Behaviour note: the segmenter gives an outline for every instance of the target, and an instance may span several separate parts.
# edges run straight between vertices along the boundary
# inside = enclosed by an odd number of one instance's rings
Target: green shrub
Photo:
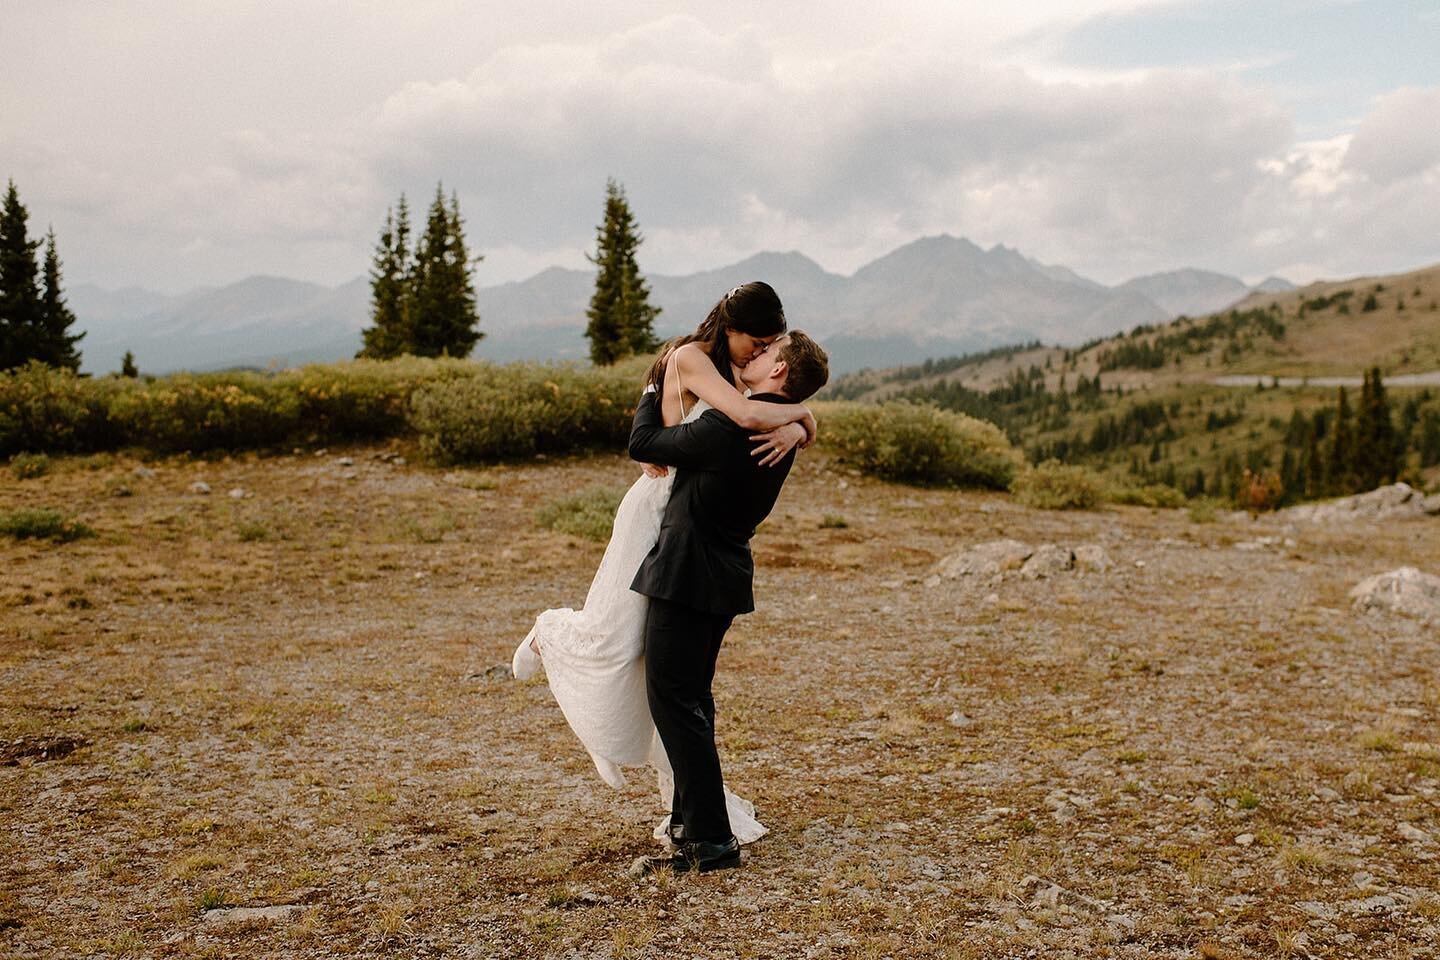
[[[1183,493],[1166,484],[1149,484],[1140,486],[1110,487],[1105,492],[1105,500],[1111,503],[1162,508],[1178,508],[1186,505],[1187,501]]]
[[[407,356],[385,361],[363,359],[334,364],[309,366],[277,375],[279,380],[296,394],[300,405],[298,427],[317,438],[376,439],[407,433],[411,396],[421,386],[442,384],[469,377],[484,376],[494,369],[493,365],[452,358],[419,358]]]
[[[115,382],[108,409],[118,443],[141,445],[154,450],[196,452],[217,449],[229,450],[280,445],[296,433],[300,422],[299,396],[272,377],[264,374],[244,372],[200,375],[180,374],[146,383],[126,378]]]
[[[1007,489],[1024,461],[997,426],[964,415],[930,406],[899,402],[880,404],[839,402],[815,404],[814,408],[820,424],[820,443],[840,460],[878,478],[916,484]]]
[[[57,511],[45,509],[22,508],[0,514],[0,533],[18,539],[47,539],[56,542],[68,542],[95,535],[94,531],[82,522],[66,517]]]
[[[80,377],[68,370],[55,368],[33,361],[24,366],[0,373],[0,456],[9,456],[24,451],[66,452],[93,449],[109,434],[108,409],[105,396],[91,379]]]
[[[10,464],[12,473],[19,479],[33,479],[49,474],[51,465],[49,457],[44,454],[19,453],[11,457]]]
[[[574,495],[552,502],[538,510],[536,520],[541,526],[563,533],[599,542],[607,542],[611,535],[614,516],[628,488],[598,485],[587,488]]]
[[[598,447],[622,450],[628,438],[635,403],[640,393],[640,375],[630,367],[591,369],[555,364],[516,364],[487,367],[483,375],[420,387],[412,396],[410,422],[425,457],[442,464],[483,462],[552,453],[563,453]]]
[[[1066,465],[1054,460],[1050,460],[1024,472],[1013,486],[1017,499],[1028,506],[1044,509],[1092,509],[1102,502],[1105,490],[1102,478],[1089,468],[1076,465]]]

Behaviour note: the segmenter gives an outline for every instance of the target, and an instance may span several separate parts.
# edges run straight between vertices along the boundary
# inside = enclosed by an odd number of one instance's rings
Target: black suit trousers
[[[687,840],[728,841],[732,834],[725,803],[721,770],[715,743],[715,708],[711,689],[722,639],[733,619],[732,615],[716,615],[670,601],[651,597],[645,634],[646,682],[650,712],[674,772],[675,788],[672,804],[672,823],[684,823]]]

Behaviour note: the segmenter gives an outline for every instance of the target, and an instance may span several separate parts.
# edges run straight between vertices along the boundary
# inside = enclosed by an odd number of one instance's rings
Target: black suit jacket
[[[716,615],[735,615],[753,611],[753,563],[749,543],[758,524],[770,513],[794,460],[794,449],[774,466],[759,466],[748,432],[713,408],[690,422],[667,428],[663,424],[658,391],[644,395],[636,411],[629,446],[630,455],[637,461],[668,465],[678,469],[657,542],[640,566],[631,588],[646,596],[668,600]],[[782,403],[794,402],[781,395],[765,394],[750,399]]]

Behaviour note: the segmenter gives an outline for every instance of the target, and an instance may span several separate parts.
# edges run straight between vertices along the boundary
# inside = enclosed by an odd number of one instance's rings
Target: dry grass
[[[0,475],[0,497],[11,510],[60,504],[97,534],[72,543],[0,540],[0,740],[79,736],[90,743],[61,758],[0,768],[0,956],[308,956],[646,957],[706,955],[718,929],[732,957],[1423,957],[1440,934],[1434,849],[1400,824],[1440,836],[1440,648],[1415,621],[1352,614],[1343,593],[1358,578],[1405,563],[1440,571],[1440,538],[1427,523],[1289,531],[1299,546],[1283,554],[1240,553],[1231,545],[1280,531],[1221,513],[1197,526],[1178,512],[1123,508],[1081,514],[1028,510],[1006,497],[893,487],[844,473],[808,453],[756,542],[759,612],[735,623],[722,654],[717,691],[726,775],[772,829],[736,872],[635,882],[624,868],[655,848],[648,832],[661,811],[644,774],[618,793],[600,783],[543,686],[491,678],[540,609],[580,603],[603,546],[537,526],[537,509],[596,485],[624,485],[635,471],[617,456],[448,473],[382,461],[360,447],[346,469],[329,456],[156,461],[147,476],[127,457],[55,458],[44,476]],[[1040,580],[923,582],[947,552],[1001,535],[1036,543],[1102,543],[1119,563],[1111,573]],[[302,908],[281,921],[208,922],[205,909],[289,904]],[[195,479],[250,498],[189,494]],[[1330,905],[1323,921],[1296,910],[1299,903]],[[1363,908],[1383,890],[1395,905]]]

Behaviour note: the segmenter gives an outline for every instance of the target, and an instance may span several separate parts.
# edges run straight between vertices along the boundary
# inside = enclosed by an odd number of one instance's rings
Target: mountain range
[[[1139,325],[1216,311],[1252,293],[1290,289],[1290,283],[1274,277],[1253,288],[1231,276],[1191,269],[1148,275],[1110,288],[1061,266],[1042,264],[1000,244],[986,250],[963,238],[940,235],[911,242],[845,276],[829,272],[801,253],[761,253],[726,267],[682,276],[649,275],[653,303],[662,308],[655,331],[665,337],[692,330],[726,289],[755,278],[770,282],[782,296],[791,327],[808,330],[826,345],[835,373],[975,351],[1030,340],[1072,345]],[[87,337],[80,344],[85,372],[116,371],[126,350],[132,351],[142,372],[284,366],[353,358],[369,314],[369,282],[362,276],[335,288],[271,276],[254,276],[229,285],[169,296],[138,288],[111,290],[83,284],[68,290],[69,303]],[[593,287],[593,272],[552,267],[526,279],[476,290],[483,334],[473,356],[492,360],[581,359],[588,355],[584,315]]]

